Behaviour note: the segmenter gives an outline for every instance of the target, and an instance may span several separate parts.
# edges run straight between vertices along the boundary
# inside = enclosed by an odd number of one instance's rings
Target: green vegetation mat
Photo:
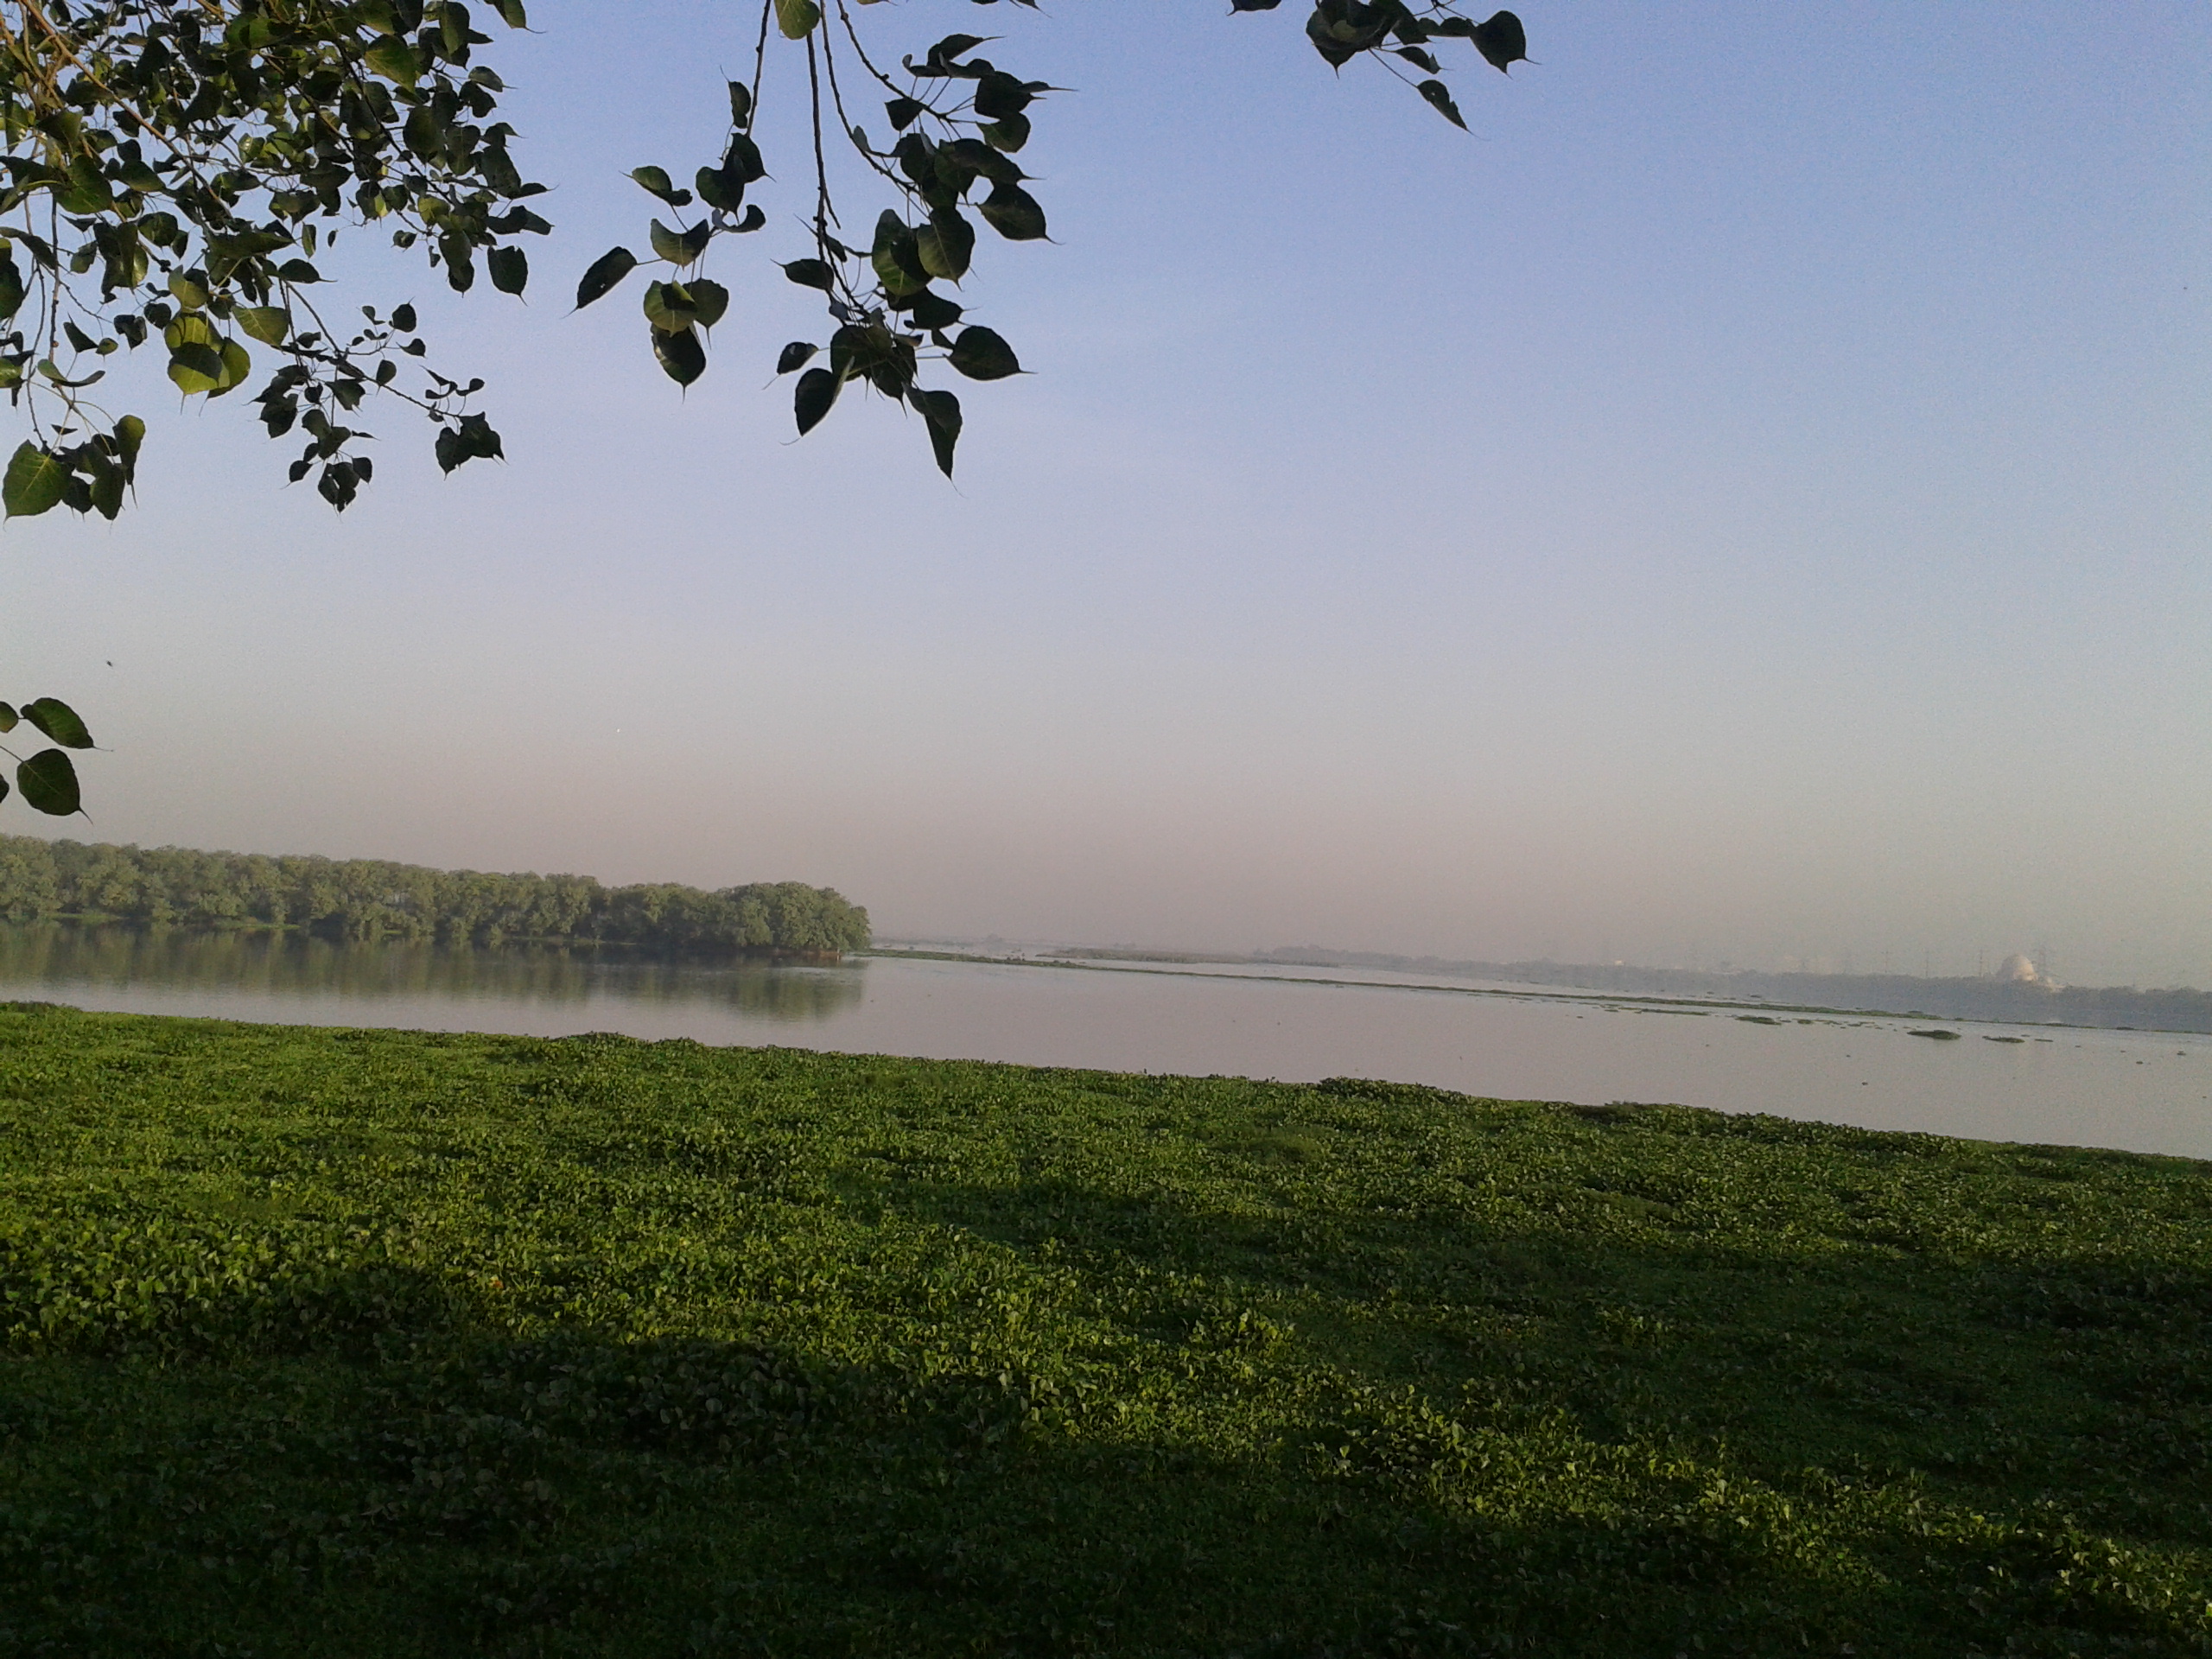
[[[1661,1108],[1573,1109],[1346,1081],[1307,1087],[656,1044],[302,1029],[79,1014],[13,1004],[0,1013],[0,1645],[4,1654],[1240,1655],[2212,1654],[2212,1166],[2116,1154],[1990,1145]]]

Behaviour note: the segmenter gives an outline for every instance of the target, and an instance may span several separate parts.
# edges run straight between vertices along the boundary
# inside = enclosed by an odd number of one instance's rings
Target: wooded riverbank
[[[361,940],[393,939],[495,946],[515,942],[615,944],[675,951],[779,952],[801,958],[826,959],[869,944],[868,912],[833,890],[796,882],[757,883],[710,891],[666,882],[608,887],[589,876],[442,870],[384,861],[264,855],[0,836],[0,919],[217,928],[295,929]]]

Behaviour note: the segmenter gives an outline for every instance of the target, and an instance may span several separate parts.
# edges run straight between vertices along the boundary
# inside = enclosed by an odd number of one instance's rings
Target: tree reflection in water
[[[0,925],[0,982],[11,986],[83,984],[240,991],[270,995],[512,999],[550,1003],[582,1002],[596,995],[658,1004],[704,1004],[754,1017],[796,1022],[820,1020],[857,1008],[865,995],[860,962],[806,966],[749,957],[678,960],[652,958],[620,948],[524,945],[454,949],[420,944],[341,942],[297,933],[52,925]]]

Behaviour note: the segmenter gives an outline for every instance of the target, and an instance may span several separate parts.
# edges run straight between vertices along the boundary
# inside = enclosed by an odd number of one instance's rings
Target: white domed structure
[[[2020,983],[2037,983],[2041,977],[2031,958],[2024,954],[2016,953],[2005,959],[1994,976],[2002,981]]]

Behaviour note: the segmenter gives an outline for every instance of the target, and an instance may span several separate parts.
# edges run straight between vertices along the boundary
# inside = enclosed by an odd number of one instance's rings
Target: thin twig
[[[911,196],[914,193],[908,181],[886,167],[873,150],[863,143],[858,129],[852,124],[842,105],[841,90],[836,74],[834,54],[826,30],[823,41],[823,57],[839,121],[853,147],[874,170]]]
[[[750,91],[747,124],[748,130],[757,125],[761,87],[765,67],[765,48],[773,0],[763,0],[759,32],[756,42],[756,69]]]
[[[810,33],[807,39],[807,56],[811,98],[812,137],[817,178],[817,202],[815,224],[818,245],[828,241],[828,225],[834,223],[842,228],[831,204],[827,178],[826,160],[822,135],[822,104],[814,42]],[[826,245],[820,250],[826,254]]]
[[[836,0],[839,16],[859,58],[870,74],[895,96],[911,96],[911,92],[902,89],[874,65],[862,47],[844,0]]]

